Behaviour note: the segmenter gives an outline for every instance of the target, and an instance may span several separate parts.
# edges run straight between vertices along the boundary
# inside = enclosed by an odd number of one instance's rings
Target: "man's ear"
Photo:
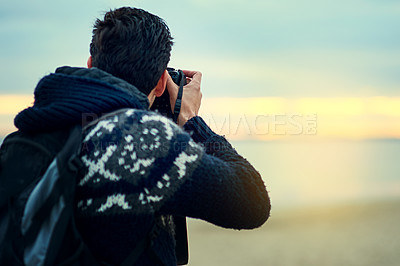
[[[164,92],[165,88],[166,90],[166,85],[168,78],[168,74],[167,70],[165,70],[159,80],[155,88],[155,95],[156,97],[160,97]]]
[[[89,57],[87,61],[87,66],[88,68],[92,68],[92,56],[89,56]]]

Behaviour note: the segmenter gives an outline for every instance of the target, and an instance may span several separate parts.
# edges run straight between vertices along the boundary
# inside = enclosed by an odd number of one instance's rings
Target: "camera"
[[[170,102],[170,98],[167,87],[164,92],[161,96],[156,98],[153,104],[150,109],[159,113],[171,119],[176,122],[179,115],[180,110],[183,91],[183,86],[186,85],[186,77],[184,73],[180,70],[168,67],[167,70],[172,79],[179,87],[178,96],[174,107],[174,111],[173,113]]]

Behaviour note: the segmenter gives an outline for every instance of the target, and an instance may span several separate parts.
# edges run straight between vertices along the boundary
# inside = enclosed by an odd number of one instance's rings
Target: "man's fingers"
[[[192,78],[186,77],[186,84],[189,84],[192,80]]]
[[[185,76],[189,77],[193,77],[194,75],[197,71],[189,70],[182,70],[182,71],[185,75]]]
[[[185,75],[187,78],[191,78],[191,81],[189,82],[201,83],[202,75],[202,73],[198,71],[186,70],[182,70]]]

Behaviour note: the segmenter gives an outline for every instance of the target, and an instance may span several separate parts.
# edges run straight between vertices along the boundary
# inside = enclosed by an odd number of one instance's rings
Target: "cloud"
[[[383,97],[306,97],[293,98],[275,97],[249,97],[245,98],[223,97],[205,97],[202,102],[200,114],[216,133],[223,135],[232,140],[274,140],[278,139],[291,140],[305,139],[309,140],[334,139],[340,138],[353,140],[377,138],[400,138],[400,126],[398,122],[400,118],[400,97],[395,98]],[[32,105],[33,99],[32,95],[0,95],[0,135],[4,135],[16,130],[12,122],[15,115],[28,106]]]
[[[201,115],[217,134],[225,135],[228,139],[237,140],[249,139],[258,140],[270,140],[283,139],[288,140],[305,139],[309,140],[334,139],[349,139],[354,140],[380,138],[400,138],[400,126],[398,122],[400,118],[400,98],[376,97],[363,97],[351,98],[347,97],[329,98],[316,97],[312,98],[235,98],[223,97],[206,99],[202,102]]]

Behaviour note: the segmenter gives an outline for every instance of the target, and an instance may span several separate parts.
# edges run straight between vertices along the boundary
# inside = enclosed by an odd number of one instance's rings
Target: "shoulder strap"
[[[21,229],[26,241],[26,247],[24,255],[24,262],[28,265],[35,265],[39,264],[52,265],[56,259],[60,247],[63,241],[68,224],[73,214],[73,205],[77,168],[72,163],[78,153],[81,141],[81,126],[73,128],[66,143],[50,165],[40,181],[36,186],[30,195],[26,203],[21,223]]]
[[[177,261],[178,265],[184,265],[188,264],[188,259],[189,255],[188,244],[187,234],[186,217],[184,216],[174,216],[174,221],[176,230],[175,234],[176,246],[176,252]],[[186,77],[182,70],[179,70],[180,79],[179,83],[179,89],[176,102],[174,107],[173,118],[174,123],[178,123],[178,117],[180,112],[182,100],[183,92],[183,87],[186,83]]]
[[[179,89],[177,97],[174,108],[173,116],[173,120],[176,124],[178,121],[178,117],[180,112],[182,100],[183,92],[183,87],[186,83],[186,77],[184,73],[180,70],[179,69],[180,78],[179,85]]]
[[[36,142],[25,138],[19,137],[14,137],[16,138],[9,139],[4,141],[5,144],[17,143],[26,144],[35,148],[41,151],[45,154],[50,158],[54,157],[56,155],[51,152],[44,146]]]
[[[15,171],[4,170],[7,169],[18,169],[22,167],[18,164],[22,163],[13,161],[11,162],[7,161],[7,168],[1,169],[0,173],[1,177],[0,182],[0,206],[4,206],[9,199],[13,195],[19,194],[26,186],[28,184],[33,181],[32,177],[28,179],[28,176],[16,174]],[[39,143],[32,140],[21,137],[16,136],[9,139],[4,140],[2,147],[7,145],[14,144],[18,144],[27,145],[39,151],[50,161],[56,155],[53,153],[43,145]],[[12,158],[15,159],[22,159],[20,158]]]

